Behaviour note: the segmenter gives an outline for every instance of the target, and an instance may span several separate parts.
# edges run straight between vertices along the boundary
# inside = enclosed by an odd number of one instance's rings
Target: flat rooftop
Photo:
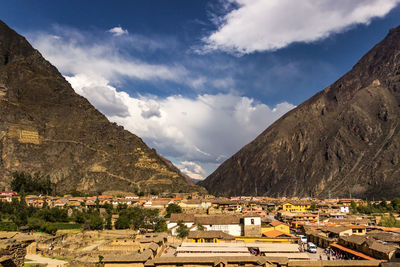
[[[178,251],[202,251],[206,250],[221,251],[234,251],[247,250],[251,247],[255,248],[259,248],[261,252],[272,253],[299,253],[299,245],[295,244],[268,243],[229,243],[231,242],[223,243],[194,243],[184,242],[179,248],[178,246]]]

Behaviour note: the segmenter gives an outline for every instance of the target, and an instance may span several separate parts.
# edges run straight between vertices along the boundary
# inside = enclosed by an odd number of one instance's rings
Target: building
[[[190,231],[188,236],[187,239],[188,242],[201,243],[213,243],[226,242],[230,242],[235,240],[235,237],[221,231]]]
[[[204,201],[196,199],[189,199],[191,200],[187,200],[181,201],[178,205],[183,209],[206,209],[210,207],[211,206],[211,202],[207,201]]]
[[[259,215],[255,214],[246,214],[243,218],[243,235],[247,237],[260,237],[261,235],[261,219]]]
[[[293,202],[287,202],[282,205],[282,209],[285,211],[294,212],[305,212],[310,209],[311,205],[310,203],[306,202],[297,202],[291,201]]]
[[[284,224],[284,223],[277,220],[276,220],[269,223],[262,225],[261,230],[262,233],[270,231],[275,230],[285,233],[290,234],[290,229],[288,225]]]
[[[13,191],[2,191],[4,192],[0,192],[0,200],[3,201],[8,202],[12,202],[12,201],[14,198],[18,200],[20,199],[18,193]]]
[[[170,230],[172,235],[177,235],[176,229],[177,229],[179,221],[180,222],[181,222],[187,227],[190,229],[193,225],[194,226],[195,221],[195,217],[193,214],[173,213],[167,222],[167,226],[168,230]]]
[[[353,251],[360,253],[374,259],[386,260],[395,261],[400,261],[400,248],[397,246],[388,244],[384,244],[383,242],[377,240],[370,236],[361,236],[353,235],[351,236],[346,236],[340,237],[338,244],[333,244],[333,248],[334,247],[342,251],[346,251],[350,253]]]
[[[213,230],[218,231],[222,231],[229,234],[229,235],[236,236],[241,236],[242,234],[241,216],[229,215],[215,215],[213,216],[196,216],[195,219],[195,225],[199,224],[203,226],[207,231]]]
[[[189,228],[190,231],[196,231],[198,225],[203,226],[206,231],[221,231],[230,235],[234,236],[261,237],[261,220],[260,216],[251,214],[243,216],[235,215],[211,215],[207,216],[203,215],[183,214],[171,214],[171,218],[167,222],[167,227],[171,232],[173,236],[177,234],[176,230],[180,221]]]

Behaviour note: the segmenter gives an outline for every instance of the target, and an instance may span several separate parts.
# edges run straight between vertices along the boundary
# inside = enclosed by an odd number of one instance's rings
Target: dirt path
[[[92,245],[82,248],[82,251],[91,251],[95,249],[99,246],[107,242],[103,240],[99,240],[101,241],[97,241],[92,244]]]
[[[25,259],[27,259],[31,261],[26,261],[26,263],[36,263],[47,264],[48,267],[62,267],[69,262],[65,261],[50,258],[44,257],[40,255],[26,255]]]

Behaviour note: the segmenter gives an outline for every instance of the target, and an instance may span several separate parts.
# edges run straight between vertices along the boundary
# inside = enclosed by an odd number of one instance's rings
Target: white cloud
[[[99,79],[93,79],[81,74],[67,78],[75,90],[85,97],[101,111],[105,113],[110,120],[118,123],[144,139],[148,145],[157,149],[160,153],[176,162],[192,161],[197,164],[202,163],[220,163],[254,138],[269,125],[295,106],[284,102],[271,108],[264,104],[256,102],[250,98],[233,94],[199,95],[193,99],[177,95],[161,98],[154,96],[143,96],[133,97],[124,92],[119,92],[105,80]],[[180,163],[184,168],[189,170],[187,164]],[[196,175],[205,175],[202,171]],[[116,111],[112,108],[119,107]]]
[[[182,161],[181,163],[176,166],[184,173],[192,178],[197,179],[204,179],[204,177],[206,174],[206,172],[200,165],[190,161]]]
[[[57,66],[61,73],[66,74],[74,74],[83,73],[93,77],[98,76],[108,80],[114,83],[119,81],[122,78],[127,78],[150,81],[157,81],[161,80],[177,82],[190,85],[199,78],[195,77],[189,77],[188,72],[183,66],[177,65],[150,64],[129,56],[121,54],[115,46],[115,43],[106,41],[94,43],[89,41],[87,37],[74,30],[59,28],[60,34],[54,39],[54,35],[39,33],[29,39],[33,44],[44,56],[48,60],[53,64]]]
[[[95,44],[89,42],[77,32],[69,33],[69,38],[59,34],[57,39],[53,35],[39,34],[32,38],[34,46],[42,52],[46,58],[56,65],[70,83],[77,93],[85,97],[112,121],[124,126],[128,130],[144,139],[149,146],[157,149],[159,153],[176,163],[186,173],[193,177],[202,178],[220,163],[258,135],[264,129],[282,115],[295,106],[285,102],[272,107],[257,102],[253,99],[230,92],[215,94],[197,94],[193,97],[186,97],[181,95],[173,94],[167,97],[160,97],[149,95],[137,95],[133,96],[123,91],[117,90],[118,81],[125,78],[149,81],[160,80],[173,81],[180,84],[184,83],[194,86],[204,86],[208,83],[202,78],[196,77],[182,66],[176,65],[171,66],[151,64],[130,58],[122,57],[112,45],[107,43]],[[234,84],[231,77],[224,79],[214,80],[216,84],[227,86]]]
[[[109,31],[106,31],[111,33],[115,36],[127,35],[128,34],[128,30],[121,28],[123,27],[117,26],[119,27],[115,27],[108,30]]]
[[[233,9],[228,9],[227,14],[212,20],[217,24],[218,29],[205,38],[205,50],[221,50],[233,53],[251,53],[257,51],[274,50],[285,47],[294,42],[311,42],[325,38],[332,34],[342,32],[357,24],[369,24],[373,18],[383,17],[398,4],[400,0],[317,0],[249,0],[225,0],[224,4],[231,4],[238,7]]]
[[[205,172],[195,169],[189,169],[187,161],[198,165],[205,164],[215,164],[220,163],[250,141],[275,120],[294,107],[290,103],[283,102],[271,108],[264,104],[256,102],[250,98],[233,94],[199,95],[193,99],[177,95],[161,98],[154,96],[143,96],[133,97],[124,92],[119,92],[104,79],[92,79],[87,76],[80,74],[66,78],[75,90],[86,98],[108,117],[112,121],[118,123],[145,140],[148,145],[157,149],[160,153],[176,162],[180,162],[179,167],[193,178],[204,177]]]

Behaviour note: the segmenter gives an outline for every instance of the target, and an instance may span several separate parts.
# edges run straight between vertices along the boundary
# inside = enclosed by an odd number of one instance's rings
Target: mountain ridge
[[[305,196],[326,197],[330,195],[366,197],[390,197],[399,196],[400,188],[397,150],[400,145],[399,121],[400,87],[400,26],[391,30],[385,38],[362,57],[352,69],[332,84],[284,115],[265,130],[261,134],[226,161],[213,173],[198,184],[206,187],[211,194],[238,195]]]
[[[111,122],[84,98],[76,93],[62,75],[35,49],[21,36],[0,20],[0,183],[1,187],[8,187],[12,173],[16,171],[37,172],[48,175],[61,191],[76,190],[84,192],[92,192],[109,190],[146,191],[155,190],[161,192],[183,191],[187,192],[198,191],[204,192],[203,188],[188,183],[180,171],[171,163],[145,144],[142,139],[127,131],[123,127]]]

